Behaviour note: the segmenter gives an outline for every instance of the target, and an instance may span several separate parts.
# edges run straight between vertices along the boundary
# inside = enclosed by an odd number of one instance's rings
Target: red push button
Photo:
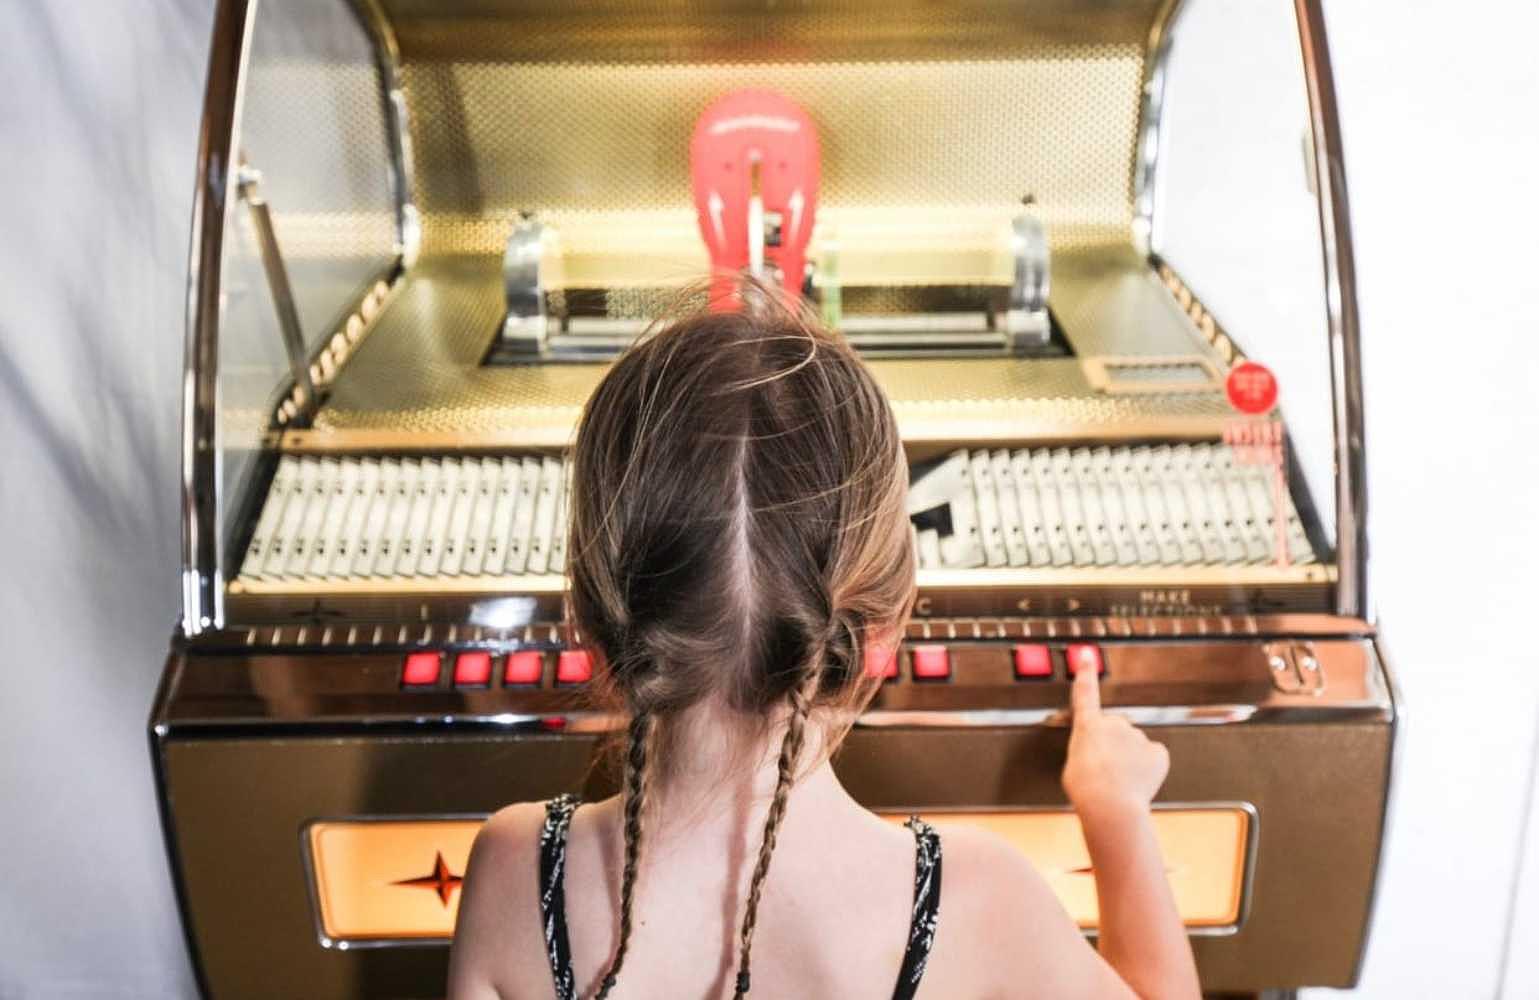
[[[504,685],[538,686],[542,680],[544,661],[544,654],[537,650],[522,650],[511,653],[507,656],[504,673]]]
[[[1053,673],[1052,659],[1049,647],[1042,644],[1016,644],[1013,653],[1015,676],[1021,679],[1049,679]]]
[[[457,656],[454,669],[454,683],[456,687],[485,687],[490,685],[492,666],[490,653],[483,651],[465,651]]]
[[[863,652],[865,673],[871,678],[894,679],[898,677],[898,659],[896,650],[874,643],[868,643]]]
[[[436,652],[415,652],[407,655],[402,674],[402,685],[412,687],[432,686],[438,683],[441,670],[441,656]]]
[[[1079,673],[1083,669],[1094,669],[1098,676],[1105,676],[1106,670],[1102,654],[1099,647],[1093,644],[1080,643],[1069,645],[1067,649],[1067,661],[1071,678]]]
[[[935,680],[946,679],[951,675],[947,648],[942,645],[919,645],[912,649],[912,672],[915,680]]]
[[[589,653],[585,650],[563,650],[559,655],[556,674],[557,684],[580,684],[588,682],[592,675],[592,661]]]

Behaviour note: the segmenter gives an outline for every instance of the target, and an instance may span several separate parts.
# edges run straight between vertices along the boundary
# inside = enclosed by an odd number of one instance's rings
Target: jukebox
[[[1354,983],[1366,944],[1401,709],[1367,609],[1362,411],[1351,246],[1328,52],[1319,0],[1275,4],[1282,24],[1220,31],[1197,0],[972,0],[960,5],[671,0],[572,6],[541,0],[220,0],[214,25],[193,218],[185,385],[183,614],[149,724],[166,840],[199,985],[212,997],[441,996],[463,865],[479,822],[502,805],[606,782],[590,759],[615,720],[585,698],[591,661],[562,640],[566,454],[581,406],[609,363],[689,283],[726,264],[781,283],[857,345],[891,398],[908,454],[920,598],[897,656],[869,664],[887,680],[835,763],[851,792],[875,810],[986,824],[1029,853],[1089,935],[1097,928],[1092,870],[1059,786],[1070,670],[1101,670],[1105,702],[1169,747],[1173,766],[1155,818],[1206,990],[1238,994]]]

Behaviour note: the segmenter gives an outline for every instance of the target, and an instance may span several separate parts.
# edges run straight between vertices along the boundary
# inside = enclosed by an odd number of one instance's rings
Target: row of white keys
[[[497,458],[488,457],[480,460],[479,474],[469,509],[460,573],[467,576],[483,575],[491,534],[493,510],[502,473],[502,464]]]
[[[1207,564],[1220,564],[1228,561],[1225,548],[1219,533],[1220,516],[1210,506],[1207,492],[1198,478],[1199,472],[1194,466],[1191,445],[1183,443],[1173,447],[1170,453],[1171,469],[1175,481],[1180,484],[1190,526],[1190,532],[1201,554],[1201,562]]]
[[[1011,455],[1006,449],[997,449],[988,456],[996,494],[999,517],[1003,527],[1005,553],[1009,566],[1025,566],[1031,563],[1025,523],[1021,513],[1020,498],[1011,464]]]
[[[1098,495],[1106,527],[1107,541],[1111,548],[1111,561],[1122,566],[1136,565],[1140,560],[1135,534],[1112,463],[1111,449],[1103,446],[1092,450],[1086,448],[1083,463]]]
[[[992,470],[992,460],[986,452],[978,451],[970,454],[971,485],[976,498],[975,505],[986,564],[992,567],[1004,566],[1008,563],[1008,559],[997,491]]]
[[[1115,565],[1121,562],[1114,539],[1113,522],[1109,501],[1093,456],[1089,448],[1077,448],[1070,454],[1071,466],[1083,499],[1083,512],[1095,565]]]
[[[361,474],[359,463],[351,457],[338,460],[324,513],[324,519],[317,534],[312,536],[315,540],[308,565],[303,571],[292,571],[290,575],[300,572],[308,576],[324,576],[328,574],[341,544],[347,513],[353,502]]]
[[[403,483],[397,486],[398,493],[405,480],[414,478],[411,469],[415,466],[414,482],[410,486],[405,518],[398,533],[393,532],[395,522],[390,517],[386,519],[387,531],[392,531],[392,537],[386,539],[378,546],[372,576],[415,576],[418,567],[434,555],[430,552],[429,527],[437,512],[447,510],[447,491],[451,489],[455,474],[450,462],[442,468],[437,460],[429,458],[420,460],[403,460]]]
[[[500,467],[493,496],[491,515],[491,528],[486,536],[485,551],[482,560],[482,571],[484,575],[501,575],[506,565],[513,530],[514,514],[519,498],[522,464],[519,458],[505,457],[498,462]]]
[[[262,507],[242,564],[244,573],[259,575],[264,571],[267,556],[293,482],[297,476],[299,459],[286,455],[281,458],[270,485],[268,496]]]
[[[983,534],[978,497],[975,489],[972,457],[964,450],[959,450],[923,473],[912,482],[908,497],[908,514],[917,515],[943,505],[948,509],[952,531],[944,536],[936,529],[927,529],[918,533],[916,544],[921,567],[969,568],[986,565],[988,561]]]
[[[534,524],[535,507],[541,463],[537,458],[525,457],[520,460],[519,480],[511,532],[507,546],[503,572],[509,574],[524,573],[528,564],[530,539]]]
[[[323,577],[350,575],[364,535],[365,522],[380,483],[381,469],[378,461],[343,459],[343,467],[353,471],[344,473],[350,480],[343,510],[333,536],[329,535],[323,545],[325,558],[312,564],[312,575]]]
[[[1269,558],[1275,557],[1277,518],[1282,516],[1284,539],[1290,561],[1297,563],[1313,563],[1315,556],[1287,488],[1282,490],[1283,508],[1280,512],[1274,509],[1274,495],[1277,491],[1274,477],[1279,474],[1273,465],[1265,463],[1243,463],[1234,461],[1231,454],[1231,464],[1240,474],[1246,496],[1259,524],[1266,535]]]
[[[1207,444],[1189,445],[1185,456],[1190,473],[1187,481],[1200,496],[1207,518],[1206,532],[1220,553],[1220,561],[1226,564],[1242,565],[1253,560],[1253,547],[1247,544],[1241,533],[1242,513],[1233,509],[1214,461],[1212,446]]]
[[[461,575],[470,541],[468,536],[473,511],[479,492],[479,487],[482,471],[481,463],[474,459],[468,459],[462,463],[460,477],[455,489],[453,506],[449,517],[448,534],[444,539],[439,574],[447,576]]]
[[[1200,443],[1140,447],[1002,450],[955,454],[921,478],[915,504],[925,510],[947,497],[956,533],[943,537],[931,529],[916,532],[915,547],[921,566],[1042,566],[1239,565],[1263,563],[1271,557],[1272,499],[1266,471],[1237,465],[1227,446]],[[1289,496],[1284,511],[1289,556],[1298,563],[1315,558]],[[981,544],[968,563],[957,558],[969,524],[976,523]]]
[[[571,487],[571,462],[562,462],[561,481],[555,518],[555,525],[548,563],[550,572],[560,572],[566,565],[568,532],[568,499]]]
[[[1035,488],[1040,505],[1040,515],[1045,528],[1052,566],[1072,566],[1076,561],[1057,475],[1050,454],[1045,449],[1028,453],[1030,478]]]
[[[1054,563],[1053,551],[1050,543],[1039,492],[1033,479],[1031,457],[1026,449],[1015,451],[1009,458],[1011,474],[1028,555],[1028,566],[1048,566]]]
[[[1059,490],[1061,507],[1075,564],[1080,565],[1094,565],[1096,560],[1089,533],[1085,512],[1084,500],[1075,478],[1069,449],[1060,448],[1052,451],[1050,457],[1052,471]]]
[[[1134,465],[1135,450],[1126,446],[1108,450],[1109,473],[1129,528],[1136,557],[1135,564],[1160,565],[1164,558],[1153,520],[1149,512],[1144,489]],[[1177,556],[1172,545],[1172,559]]]
[[[315,503],[320,470],[318,461],[312,459],[301,459],[287,483],[287,491],[279,498],[281,510],[266,546],[266,555],[262,565],[262,573],[270,575],[282,575],[292,555],[298,550],[302,552],[305,546],[297,538],[300,528],[304,522],[307,509]]]
[[[528,552],[527,573],[544,573],[548,571],[550,554],[555,530],[556,516],[563,484],[562,463],[558,460],[548,457],[541,460],[533,523]]]
[[[390,481],[390,488],[384,500],[386,515],[380,534],[374,539],[373,558],[366,571],[359,574],[377,577],[388,577],[393,575],[413,506],[421,500],[433,505],[437,499],[432,490],[424,494],[419,488],[419,482],[422,478],[419,460],[407,458],[396,462],[385,460],[385,475]]]
[[[323,578],[391,578],[560,572],[565,560],[567,465],[556,458],[323,458],[286,456],[281,458],[247,551],[242,573],[266,579]]]
[[[1259,513],[1253,510],[1245,483],[1245,474],[1237,466],[1231,449],[1226,446],[1215,446],[1211,449],[1213,467],[1220,483],[1229,509],[1246,550],[1247,562],[1260,563],[1267,561],[1272,554],[1273,545],[1265,512]]]

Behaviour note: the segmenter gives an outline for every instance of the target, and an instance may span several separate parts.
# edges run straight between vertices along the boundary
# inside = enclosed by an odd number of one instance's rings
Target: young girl
[[[892,826],[860,806],[843,788],[828,761],[880,683],[861,668],[866,643],[896,646],[915,593],[914,563],[905,504],[908,470],[893,414],[870,373],[843,341],[756,295],[749,313],[707,313],[675,322],[631,349],[608,372],[587,405],[576,440],[570,535],[570,611],[576,639],[595,653],[599,677],[627,718],[624,794],[586,806],[570,798],[508,806],[489,821],[475,843],[465,881],[449,981],[450,1000],[755,997],[761,998],[1198,997],[1195,968],[1152,831],[1148,805],[1167,774],[1168,754],[1120,718],[1101,714],[1097,678],[1088,670],[1073,682],[1073,730],[1062,783],[1083,824],[1100,900],[1100,953],[1091,948],[1040,876],[1014,847],[977,829]]]

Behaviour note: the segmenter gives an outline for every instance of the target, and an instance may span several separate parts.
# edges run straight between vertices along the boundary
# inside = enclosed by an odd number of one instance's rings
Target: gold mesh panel
[[[430,257],[409,274],[366,340],[333,384],[331,397],[316,418],[312,447],[334,437],[337,446],[394,445],[452,439],[462,444],[560,446],[568,443],[581,407],[605,369],[599,364],[483,366],[479,363],[501,321],[504,307],[497,256]],[[1118,396],[1100,395],[1088,381],[1078,359],[937,358],[920,360],[872,360],[868,362],[891,398],[906,440],[1019,440],[1038,435],[1076,437],[1218,435],[1229,410],[1221,393]],[[1105,325],[1134,307],[1085,305],[1066,332],[1081,355],[1101,353],[1164,355],[1195,352],[1198,342],[1181,312],[1171,306],[1166,324]],[[1092,267],[1088,278],[1076,272],[1054,290],[1071,302],[1164,293],[1156,278],[1128,253],[1117,267]],[[1101,281],[1102,289],[1074,289],[1076,280]]]
[[[822,150],[821,200],[827,207],[1007,206],[1033,194],[1056,248],[1128,239],[1129,187],[1145,43],[1155,3],[1066,4],[842,5],[785,11],[746,3],[620,5],[607,12],[556,10],[540,4],[487,2],[435,5],[399,0],[387,5],[397,24],[414,132],[417,204],[423,211],[427,252],[498,253],[519,210],[534,210],[555,227],[599,214],[689,207],[688,144],[693,121],[712,98],[744,86],[775,90],[802,104],[818,124]]]

